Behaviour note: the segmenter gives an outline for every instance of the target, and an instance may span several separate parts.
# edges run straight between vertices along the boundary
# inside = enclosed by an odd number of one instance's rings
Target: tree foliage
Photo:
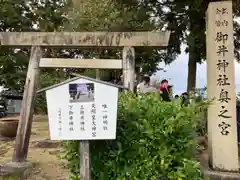
[[[149,13],[154,15],[152,16],[157,19],[159,27],[168,29],[171,33],[168,49],[166,57],[171,63],[181,52],[181,46],[183,43],[187,45],[185,52],[189,54],[188,77],[188,90],[192,90],[195,89],[196,81],[196,64],[201,62],[206,59],[206,37],[205,33],[206,29],[205,13],[207,9],[209,3],[218,0],[154,0],[143,0],[141,3],[148,7]],[[235,54],[238,61],[240,60],[239,52],[240,48],[239,33],[239,24],[234,20],[234,31]],[[239,0],[237,4],[234,0],[234,18],[239,17]],[[126,0],[125,3],[129,3]],[[165,24],[165,26],[162,25]]]
[[[71,4],[66,0],[58,0],[54,1],[50,0],[29,0],[25,1],[7,0],[0,4],[0,14],[2,18],[0,25],[0,31],[67,31],[145,31],[155,29],[155,25],[150,19],[150,15],[144,6],[139,6],[137,0],[127,4],[121,1],[106,0],[92,1],[88,0],[82,1],[81,8],[75,8],[72,12],[69,8]],[[16,89],[23,89],[30,51],[22,48],[17,50],[13,48],[1,47],[0,58],[0,64],[2,65],[0,68],[1,79],[0,84],[9,88]],[[97,56],[100,58],[121,58],[121,51],[117,50],[102,50],[98,49],[90,50],[73,49],[67,50],[55,50],[49,49],[45,51],[45,56],[50,57],[65,57],[72,58],[80,54],[87,58],[92,58]],[[136,60],[138,64],[142,64],[144,73],[152,74],[154,72],[158,69],[158,63],[165,59],[165,54],[164,54],[156,49],[155,50],[144,48],[136,50]],[[42,69],[42,72],[52,73],[53,77],[51,78],[58,78],[54,76],[56,69]],[[79,72],[84,72],[84,70],[79,70],[73,70]],[[115,71],[110,74],[119,74]]]
[[[75,7],[68,15],[69,20],[64,26],[66,31],[119,31],[117,32],[126,31],[150,31],[156,29],[156,27],[151,18],[147,10],[143,7],[138,5],[138,3],[125,4],[121,1],[105,0],[93,1],[88,0],[80,1],[74,1]],[[143,65],[143,73],[151,74],[158,70],[158,63],[164,60],[163,53],[156,49],[140,48],[142,49],[136,49],[136,63]],[[82,50],[81,52],[84,56],[88,58],[92,58],[93,56],[101,58],[121,58],[121,50],[106,50],[94,49],[90,54],[88,49],[87,51]]]
[[[32,0],[25,1],[25,0],[18,1],[14,0],[5,0],[0,5],[0,14],[2,18],[0,25],[0,30],[4,32],[5,31],[54,31],[58,29],[62,24],[64,20],[65,6],[66,2],[63,0],[54,1]],[[24,84],[26,75],[29,57],[30,52],[29,49],[17,49],[6,47],[0,46],[0,63],[1,65],[0,70],[1,78],[0,85],[13,89],[23,89]],[[46,51],[46,54],[49,54],[49,51]]]
[[[160,0],[144,0],[140,1],[134,0],[121,0],[117,1],[109,0],[89,1],[91,0],[79,1],[74,0],[75,10],[69,10],[70,4],[68,0],[29,0],[25,1],[8,0],[1,2],[0,9],[1,20],[0,27],[0,31],[56,31],[60,30],[71,31],[134,31],[159,30],[167,29],[171,31],[169,45],[165,54],[156,49],[152,50],[145,48],[136,50],[136,59],[137,63],[143,65],[143,73],[153,74],[158,68],[158,63],[164,60],[167,63],[171,63],[181,51],[181,43],[187,44],[185,52],[189,53],[189,72],[190,74],[188,84],[190,90],[195,86],[196,78],[196,63],[200,63],[206,59],[205,24],[205,14],[208,4],[212,0]],[[1,79],[0,84],[16,89],[19,89],[23,87],[28,62],[29,52],[28,48],[17,50],[5,47],[0,47],[0,64],[3,64],[0,68]],[[54,50],[48,50],[45,54],[57,57],[61,56],[73,57],[77,54],[82,54],[86,57],[91,58],[95,56],[106,58],[119,58],[122,52],[118,50],[102,50],[96,49],[92,51],[69,50],[68,54]],[[234,20],[235,56],[240,60],[239,50],[240,46],[239,35],[239,24]],[[237,3],[234,6],[234,17],[239,17],[239,9]],[[81,3],[79,8],[76,2]],[[45,71],[56,71],[55,70],[42,70]]]
[[[170,180],[182,179],[183,180],[203,180],[199,163],[193,159],[196,148],[196,131],[198,127],[199,116],[204,104],[192,104],[186,107],[181,107],[180,102],[163,102],[159,101],[159,97],[152,95],[147,95],[137,96],[131,93],[127,94],[125,93],[120,96],[118,105],[117,134],[116,140],[96,141],[91,141],[90,146],[90,156],[92,167],[92,180],[106,180],[141,179],[146,180],[150,179],[155,180],[161,179]],[[67,160],[71,173],[71,179],[75,180],[79,179],[79,141],[67,141],[65,144],[63,158]]]

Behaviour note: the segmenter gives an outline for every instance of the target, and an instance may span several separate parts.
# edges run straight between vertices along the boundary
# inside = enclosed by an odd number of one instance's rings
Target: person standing
[[[150,78],[149,76],[145,76],[142,78],[142,82],[137,85],[137,93],[144,93],[157,92],[157,89],[151,86],[150,83]]]
[[[161,81],[160,89],[161,95],[163,101],[171,101],[171,90],[172,86],[169,85],[167,80],[165,79]]]
[[[189,94],[187,92],[183,92],[185,93],[182,93],[182,98],[181,96],[182,100],[182,106],[188,106],[190,103]]]

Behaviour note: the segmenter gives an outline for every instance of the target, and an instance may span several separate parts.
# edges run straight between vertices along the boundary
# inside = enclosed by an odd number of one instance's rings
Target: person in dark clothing
[[[175,97],[175,99],[179,99],[179,95],[175,95],[174,99]]]
[[[161,81],[160,89],[161,93],[161,97],[163,101],[171,101],[170,94],[171,94],[171,90],[172,86],[169,86],[168,81],[165,79]]]
[[[185,93],[182,93],[181,97],[182,99],[181,105],[184,106],[186,106],[190,104],[189,98],[189,94],[187,92],[183,92]]]

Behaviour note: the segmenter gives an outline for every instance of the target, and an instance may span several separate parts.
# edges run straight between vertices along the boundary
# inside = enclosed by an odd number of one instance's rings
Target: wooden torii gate
[[[69,67],[69,66],[74,67],[82,66],[83,61],[60,59],[41,59],[43,55],[43,49],[49,47],[60,48],[93,47],[105,47],[123,48],[122,59],[122,64],[124,79],[124,86],[129,88],[132,91],[134,87],[134,78],[135,58],[134,47],[146,47],[144,46],[163,48],[167,47],[170,34],[170,32],[4,32],[0,34],[0,46],[23,47],[31,47],[31,51],[24,91],[23,99],[18,129],[12,161],[15,162],[25,162],[27,156],[31,131],[35,100],[40,71],[40,67],[52,66]],[[119,62],[118,60],[107,60],[103,67],[107,67],[112,62],[111,68]],[[102,59],[97,61],[101,64],[103,63]]]

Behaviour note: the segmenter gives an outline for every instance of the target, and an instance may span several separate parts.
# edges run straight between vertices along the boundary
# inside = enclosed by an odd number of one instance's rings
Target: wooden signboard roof
[[[43,88],[38,90],[37,93],[40,93],[54,88],[58,87],[67,83],[69,83],[75,80],[83,78],[81,79],[84,79],[94,82],[102,84],[113,87],[121,89],[129,90],[128,88],[120,85],[111,83],[109,82],[103,81],[96,79],[85,76],[78,74],[74,73],[70,73],[75,76],[77,77],[72,78],[54,85]]]

